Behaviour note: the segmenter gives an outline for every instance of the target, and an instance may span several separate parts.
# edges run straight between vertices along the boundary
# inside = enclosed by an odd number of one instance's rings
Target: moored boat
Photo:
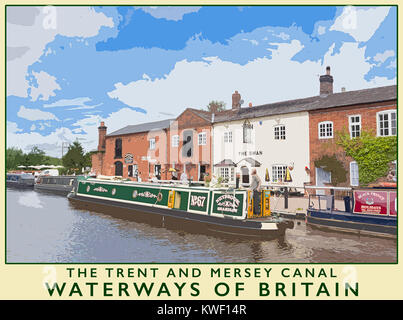
[[[66,195],[72,191],[73,187],[76,183],[77,179],[83,179],[83,176],[39,176],[36,181],[34,187],[35,190],[46,191]]]
[[[262,212],[258,215],[253,215],[253,198],[250,191],[242,189],[220,189],[200,187],[170,183],[141,183],[129,181],[114,181],[89,178],[87,179],[79,180],[68,197],[72,201],[76,201],[84,203],[109,206],[118,212],[120,208],[131,209],[133,213],[146,214],[161,220],[163,225],[166,220],[173,221],[179,225],[202,226],[210,231],[243,236],[265,238],[271,238],[284,235],[287,228],[293,228],[293,222],[280,218],[271,216],[269,207],[270,193],[263,193]]]
[[[367,235],[392,238],[397,238],[397,194],[396,189],[387,190],[383,189],[369,189],[351,190],[352,192],[352,197],[348,196],[344,197],[345,207],[344,211],[334,209],[334,195],[310,195],[309,200],[309,206],[307,210],[306,222],[309,225],[332,230]],[[319,201],[317,202],[319,206],[314,206],[311,197],[317,197]],[[321,199],[324,199],[326,203],[325,208],[320,206]],[[328,189],[336,189],[330,187]]]
[[[32,174],[22,173],[7,173],[6,178],[6,185],[7,187],[26,188],[33,188],[34,186],[35,179],[33,175]]]

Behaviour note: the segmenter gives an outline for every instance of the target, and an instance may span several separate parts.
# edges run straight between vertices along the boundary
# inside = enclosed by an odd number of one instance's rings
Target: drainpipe
[[[215,115],[213,112],[211,122],[212,122],[211,127],[210,148],[211,152],[210,153],[210,163],[211,173],[210,178],[211,180],[214,173],[214,159],[213,161],[214,157],[214,127]]]

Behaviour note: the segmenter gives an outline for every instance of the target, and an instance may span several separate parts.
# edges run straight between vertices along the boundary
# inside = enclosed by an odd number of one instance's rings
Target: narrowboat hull
[[[397,221],[396,217],[354,213],[338,211],[326,211],[314,209],[308,209],[306,219],[307,224],[313,226],[329,230],[360,234],[380,237],[395,238],[397,237]]]
[[[183,197],[188,199],[187,205],[187,209],[170,207],[163,205],[158,205],[147,203],[136,202],[132,199],[129,200],[129,195],[133,194],[134,199],[138,200],[141,195],[151,197],[153,193],[162,192],[158,187],[149,188],[144,191],[145,186],[139,185],[133,186],[125,184],[116,184],[110,183],[106,184],[98,183],[95,181],[79,181],[77,189],[80,192],[74,191],[68,194],[68,198],[72,203],[85,205],[89,208],[103,206],[110,208],[108,213],[119,215],[121,211],[130,211],[133,215],[134,220],[137,216],[142,218],[147,217],[153,221],[157,221],[162,226],[166,226],[169,224],[184,231],[192,229],[201,232],[205,231],[229,235],[233,235],[252,238],[257,238],[270,239],[284,236],[287,228],[293,228],[293,222],[279,218],[269,217],[264,217],[257,219],[245,219],[243,210],[245,203],[240,200],[238,213],[242,211],[242,216],[233,216],[224,214],[219,215],[213,211],[218,208],[210,202],[214,200],[225,203],[227,194],[218,194],[214,191],[199,190],[191,189],[176,189],[184,192]],[[199,214],[194,206],[192,211],[191,206],[190,198],[193,194],[202,195],[204,192],[208,198],[204,204],[205,211]],[[120,192],[123,198],[126,193],[126,199],[116,198],[116,195]],[[185,191],[190,194],[185,197]],[[93,194],[98,191],[97,195]]]
[[[6,184],[7,187],[15,188],[28,189],[33,189],[34,187],[34,181],[25,181],[21,182],[15,181],[7,181]]]

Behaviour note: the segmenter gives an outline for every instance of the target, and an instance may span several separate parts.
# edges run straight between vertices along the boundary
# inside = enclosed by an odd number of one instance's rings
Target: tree
[[[86,160],[83,149],[81,145],[78,141],[76,141],[71,145],[70,145],[66,154],[64,155],[62,159],[63,165],[69,172],[74,172],[78,174],[82,172],[82,168],[86,166]]]
[[[34,166],[43,164],[45,157],[45,152],[37,147],[38,146],[34,146],[31,150],[25,157],[24,165],[29,166]]]
[[[18,166],[23,164],[25,162],[25,158],[26,156],[21,149],[13,148],[7,148],[6,153],[6,170],[12,170],[17,169]]]
[[[218,101],[212,100],[207,106],[207,110],[210,112],[220,112],[225,110],[225,108],[226,104],[222,101]]]

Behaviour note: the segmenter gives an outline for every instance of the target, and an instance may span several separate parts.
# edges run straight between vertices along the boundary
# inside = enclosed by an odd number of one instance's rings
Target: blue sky
[[[250,101],[253,105],[317,95],[319,88],[318,76],[324,72],[327,65],[331,66],[335,92],[340,91],[342,86],[352,90],[396,84],[396,7],[334,7],[330,6],[306,7],[255,6],[245,7],[227,6],[187,7],[7,7],[7,146],[20,148],[28,152],[35,144],[52,156],[61,156],[61,142],[81,141],[87,151],[97,148],[97,126],[104,120],[110,133],[126,125],[177,117],[186,107],[203,108],[212,100],[221,100],[231,107],[231,93],[238,89],[247,106]]]

